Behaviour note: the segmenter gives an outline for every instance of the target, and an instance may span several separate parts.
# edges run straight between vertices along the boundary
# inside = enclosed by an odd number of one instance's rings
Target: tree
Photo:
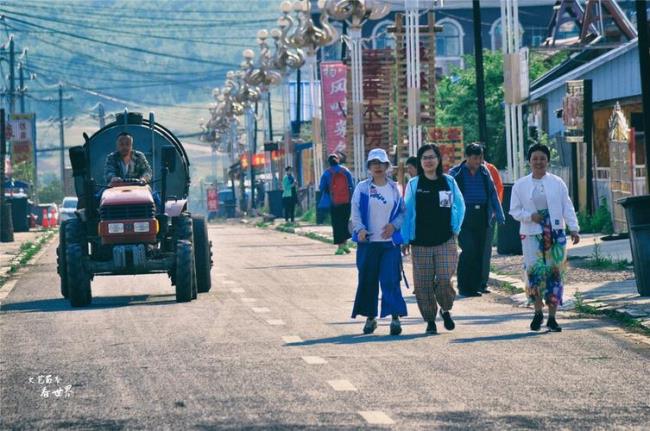
[[[436,123],[438,127],[462,126],[464,131],[464,139],[466,143],[479,140],[478,125],[478,117],[476,99],[476,78],[473,56],[465,56],[465,69],[455,68],[450,75],[443,78],[438,85],[436,111]],[[507,161],[505,135],[505,122],[503,100],[504,96],[503,85],[503,53],[496,51],[485,50],[484,55],[485,85],[485,96],[488,133],[487,151],[486,158],[500,168],[505,168]],[[566,54],[561,52],[551,56],[533,53],[530,56],[529,72],[531,82],[539,77],[566,58]]]
[[[52,202],[56,203],[60,203],[64,198],[63,187],[62,183],[58,177],[54,177],[49,179],[49,183],[44,181],[44,186],[39,189],[38,192],[39,201],[41,202],[48,203]]]

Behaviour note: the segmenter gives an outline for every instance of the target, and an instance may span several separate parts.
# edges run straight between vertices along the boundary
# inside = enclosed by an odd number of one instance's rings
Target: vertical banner
[[[11,145],[12,164],[15,165],[24,162],[33,162],[33,156],[35,121],[35,114],[30,113],[28,114],[11,114],[9,117],[9,125],[7,138]]]
[[[218,211],[218,196],[216,187],[210,185],[207,189],[207,208],[208,212],[214,212]]]
[[[375,148],[383,148],[390,156],[394,154],[389,137],[389,111],[392,77],[394,61],[391,49],[366,49],[363,53],[363,68],[364,114],[365,153]]]
[[[346,116],[347,108],[346,103],[347,74],[346,67],[341,61],[321,62],[321,77],[323,97],[323,106],[325,135],[327,154],[338,152],[346,153]]]

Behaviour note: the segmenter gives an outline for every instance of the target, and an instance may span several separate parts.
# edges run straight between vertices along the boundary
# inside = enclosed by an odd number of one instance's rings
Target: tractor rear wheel
[[[193,216],[193,242],[197,285],[198,293],[210,292],[211,287],[211,276],[212,258],[211,243],[208,237],[207,225],[204,217],[200,216]]]
[[[84,260],[87,254],[87,245],[85,241],[84,226],[79,219],[71,219],[66,222],[64,226],[65,258],[66,277],[67,283],[68,297],[72,307],[82,307],[87,306],[92,302],[91,283],[91,276],[84,266]]]
[[[188,302],[192,300],[195,295],[196,283],[195,276],[194,260],[192,242],[185,240],[181,240],[177,242],[176,253],[176,261],[174,278],[176,291],[176,302]]]

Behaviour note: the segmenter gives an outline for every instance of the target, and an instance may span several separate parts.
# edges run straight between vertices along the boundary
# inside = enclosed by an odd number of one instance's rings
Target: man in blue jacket
[[[465,160],[460,164],[450,169],[449,173],[456,181],[463,195],[466,206],[466,212],[458,239],[461,250],[457,273],[459,294],[466,296],[481,296],[483,256],[486,241],[492,242],[492,238],[487,238],[488,228],[496,221],[501,224],[505,223],[505,217],[496,190],[494,183],[488,170],[482,163],[483,153],[483,147],[478,143],[471,143],[465,149]]]

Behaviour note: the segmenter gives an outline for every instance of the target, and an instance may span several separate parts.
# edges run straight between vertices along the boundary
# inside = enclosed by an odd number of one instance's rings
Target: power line
[[[93,38],[55,29],[26,21],[16,18],[10,17],[5,15],[4,18],[38,28],[43,29],[50,30],[58,34],[78,39],[126,50],[153,55],[165,58],[173,58],[173,59],[199,63],[232,67],[233,63],[227,63],[192,57],[187,57],[168,53],[164,53],[141,48],[123,45],[108,41],[103,41]]]

